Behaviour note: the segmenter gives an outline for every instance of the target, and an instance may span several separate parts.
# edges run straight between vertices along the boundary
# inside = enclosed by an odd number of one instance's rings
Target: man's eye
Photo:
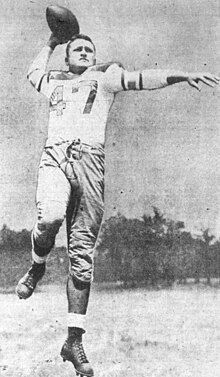
[[[89,48],[85,48],[85,51],[91,53],[93,53],[93,50]]]
[[[82,51],[82,48],[80,47],[73,50],[74,51],[79,52],[77,51]]]

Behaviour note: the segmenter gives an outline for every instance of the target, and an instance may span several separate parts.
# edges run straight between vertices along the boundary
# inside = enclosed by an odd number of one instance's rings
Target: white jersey
[[[35,60],[29,71],[28,77],[34,87],[48,98],[50,103],[50,112],[47,145],[51,145],[65,141],[71,141],[80,139],[82,143],[91,144],[99,143],[104,145],[105,139],[105,132],[108,115],[114,99],[115,93],[123,90],[144,89],[152,89],[162,87],[167,85],[166,78],[158,72],[155,74],[156,70],[149,70],[147,76],[138,71],[132,72],[127,72],[119,63],[110,63],[97,65],[87,68],[83,74],[79,75],[75,75],[71,72],[57,71],[50,71],[46,73],[47,63],[52,52],[49,47],[45,47]]]
[[[121,80],[122,69],[116,64],[112,64],[109,68],[103,67],[103,70],[87,69],[83,74],[76,78],[71,73],[65,72],[50,72],[42,81],[39,90],[50,100],[50,112],[47,145],[62,141],[78,139],[87,144],[99,143],[104,144],[105,135],[105,131],[108,114],[114,99],[114,93],[122,89]]]

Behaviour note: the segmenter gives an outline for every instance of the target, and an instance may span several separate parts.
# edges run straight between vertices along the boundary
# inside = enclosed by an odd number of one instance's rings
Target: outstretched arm
[[[112,63],[106,71],[105,78],[105,83],[106,89],[110,91],[117,92],[124,90],[151,90],[163,88],[173,84],[182,82],[186,81],[189,85],[199,90],[201,89],[198,84],[200,81],[209,86],[213,87],[219,83],[220,78],[217,76],[210,73],[187,73],[179,71],[169,70],[151,69],[147,69],[138,71],[134,71],[130,72],[126,70],[118,63]]]
[[[186,73],[177,71],[153,69],[151,70],[144,70],[139,72],[137,71],[132,72],[124,71],[122,81],[122,85],[124,90],[134,89],[138,89],[140,90],[144,89],[149,90],[158,89],[177,83],[186,81],[189,85],[199,90],[201,89],[198,84],[200,81],[204,83],[209,86],[213,87],[219,83],[220,78],[217,76],[210,73]]]
[[[46,45],[47,46],[44,46],[40,52],[34,60],[29,69],[28,72],[27,76],[32,85],[38,90],[42,81],[43,77],[46,73],[48,63],[53,51],[57,45],[62,43],[59,39],[52,34],[51,35]]]

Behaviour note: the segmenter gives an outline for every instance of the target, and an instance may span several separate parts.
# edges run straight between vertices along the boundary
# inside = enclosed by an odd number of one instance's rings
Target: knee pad
[[[54,227],[58,227],[59,228],[62,224],[65,218],[66,210],[61,204],[54,201],[45,205],[38,206],[38,225],[39,229],[43,231],[44,228]]]
[[[60,227],[62,224],[65,217],[65,210],[63,206],[59,205],[55,202],[51,202],[46,205],[42,204],[38,204],[38,219],[34,227],[33,232],[33,237],[37,245],[42,249],[51,249],[55,241],[55,238],[58,232]]]
[[[69,276],[71,277],[73,281],[82,286],[84,285],[85,286],[91,284],[93,280],[93,273],[92,268],[87,270],[88,271],[84,271],[79,268],[76,268],[70,264]]]

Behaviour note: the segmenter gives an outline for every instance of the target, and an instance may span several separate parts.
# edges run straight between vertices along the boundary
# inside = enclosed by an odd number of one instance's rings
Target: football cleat
[[[64,361],[68,360],[68,361],[72,362],[76,372],[76,375],[82,377],[93,377],[94,373],[92,368],[85,354],[85,353],[82,342],[82,337],[78,337],[78,338],[71,339],[73,338],[68,338],[65,342],[63,346],[60,354]]]
[[[46,265],[45,263],[39,264],[34,262],[31,267],[28,271],[20,280],[17,285],[16,289],[16,293],[20,299],[26,299],[30,297],[34,291],[36,286],[38,282],[42,278],[45,273]]]

